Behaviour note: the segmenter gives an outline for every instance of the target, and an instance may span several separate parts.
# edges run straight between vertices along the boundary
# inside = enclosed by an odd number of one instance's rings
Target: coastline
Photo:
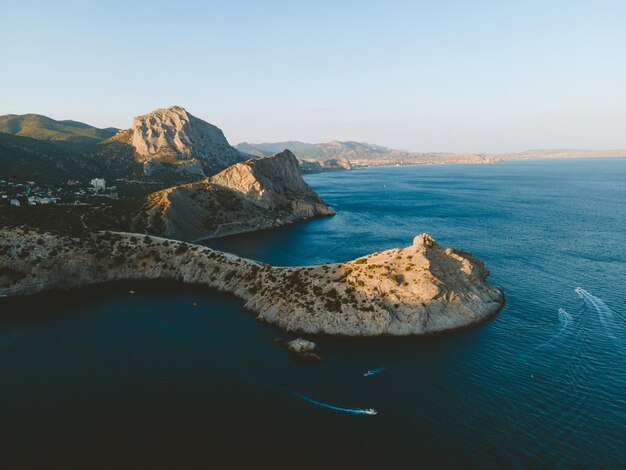
[[[119,232],[93,233],[90,239],[77,239],[33,231],[2,230],[0,240],[20,239],[20,246],[6,245],[0,257],[0,265],[12,266],[8,272],[13,282],[0,282],[0,294],[12,297],[59,289],[70,289],[113,281],[154,280],[174,280],[189,284],[198,284],[232,294],[243,300],[246,309],[256,314],[257,319],[277,326],[287,331],[338,336],[403,336],[441,333],[478,325],[493,318],[504,305],[504,293],[486,283],[488,272],[482,263],[467,253],[438,246],[429,235],[419,235],[409,247],[378,252],[349,262],[302,267],[276,267],[197,245],[162,238]]]
[[[394,163],[375,165],[358,165],[353,166],[349,169],[344,169],[330,170],[319,172],[302,174],[304,178],[313,175],[317,175],[327,173],[338,173],[377,168],[410,167],[432,166],[453,165],[473,166],[482,165],[496,165],[505,162],[533,162],[548,161],[571,160],[592,160],[613,159],[626,158],[626,154],[623,155],[571,156],[560,157],[556,156],[543,158],[526,157],[512,158],[494,158],[494,162],[430,162],[420,163],[416,162],[406,163]]]

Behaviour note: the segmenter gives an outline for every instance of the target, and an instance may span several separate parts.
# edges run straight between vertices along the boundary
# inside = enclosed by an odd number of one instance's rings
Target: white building
[[[20,207],[20,203],[19,200],[15,199],[11,199],[10,202],[11,205],[13,206]]]
[[[95,178],[90,181],[91,186],[96,190],[104,190],[106,187],[105,179],[101,178]]]

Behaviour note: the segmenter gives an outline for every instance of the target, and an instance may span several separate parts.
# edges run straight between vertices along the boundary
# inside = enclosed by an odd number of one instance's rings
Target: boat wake
[[[246,383],[251,384],[272,390],[279,393],[293,396],[315,405],[335,411],[355,415],[362,415],[373,416],[378,414],[378,411],[372,408],[356,408],[342,407],[318,401],[313,399],[308,396],[288,388],[272,384],[246,376],[237,373],[231,370],[222,369],[224,373],[241,381]]]
[[[559,319],[560,321],[562,326],[558,333],[553,337],[553,339],[559,337],[568,327],[573,318],[572,319],[572,315],[568,313],[565,309],[559,307],[558,312]]]
[[[296,392],[292,392],[293,395],[299,398],[318,406],[324,407],[332,410],[349,414],[362,415],[369,415],[371,416],[379,414],[375,409],[369,408],[349,408],[341,407],[317,401],[305,395],[300,394]]]
[[[377,368],[369,370],[363,374],[366,377],[377,375],[381,373],[386,369],[383,368]]]
[[[621,341],[624,339],[616,337],[615,333],[624,327],[625,325],[623,318],[617,314],[599,298],[593,295],[581,287],[577,287],[575,291],[584,302],[595,309],[599,316],[600,321],[607,335],[615,341]]]
[[[568,328],[573,319],[572,315],[568,313],[565,309],[559,307],[558,311],[558,315],[560,326],[559,330],[552,336],[547,340],[532,348],[532,349],[521,356],[522,358],[526,358],[535,352],[541,349],[545,348],[549,346],[561,336]]]

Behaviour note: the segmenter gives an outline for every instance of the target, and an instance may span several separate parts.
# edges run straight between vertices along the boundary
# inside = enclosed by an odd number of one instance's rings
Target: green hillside
[[[27,137],[39,140],[47,140],[71,142],[84,143],[96,143],[106,139],[114,135],[118,130],[113,128],[100,129],[80,122],[68,120],[59,121],[37,114],[32,114],[18,115],[11,114],[0,116],[0,132],[23,137]]]
[[[87,180],[95,177],[116,178],[135,178],[140,176],[142,171],[142,165],[135,160],[133,147],[122,142],[87,143],[68,141],[42,140],[8,134],[0,132],[0,178],[19,181],[30,180],[40,183],[60,184],[69,179]]]

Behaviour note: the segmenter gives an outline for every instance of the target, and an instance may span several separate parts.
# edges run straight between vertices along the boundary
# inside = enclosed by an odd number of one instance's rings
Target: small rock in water
[[[280,339],[274,339],[275,342],[285,345],[290,352],[300,358],[314,360],[324,360],[316,343],[307,340],[303,338],[298,338],[291,341],[287,341]]]

